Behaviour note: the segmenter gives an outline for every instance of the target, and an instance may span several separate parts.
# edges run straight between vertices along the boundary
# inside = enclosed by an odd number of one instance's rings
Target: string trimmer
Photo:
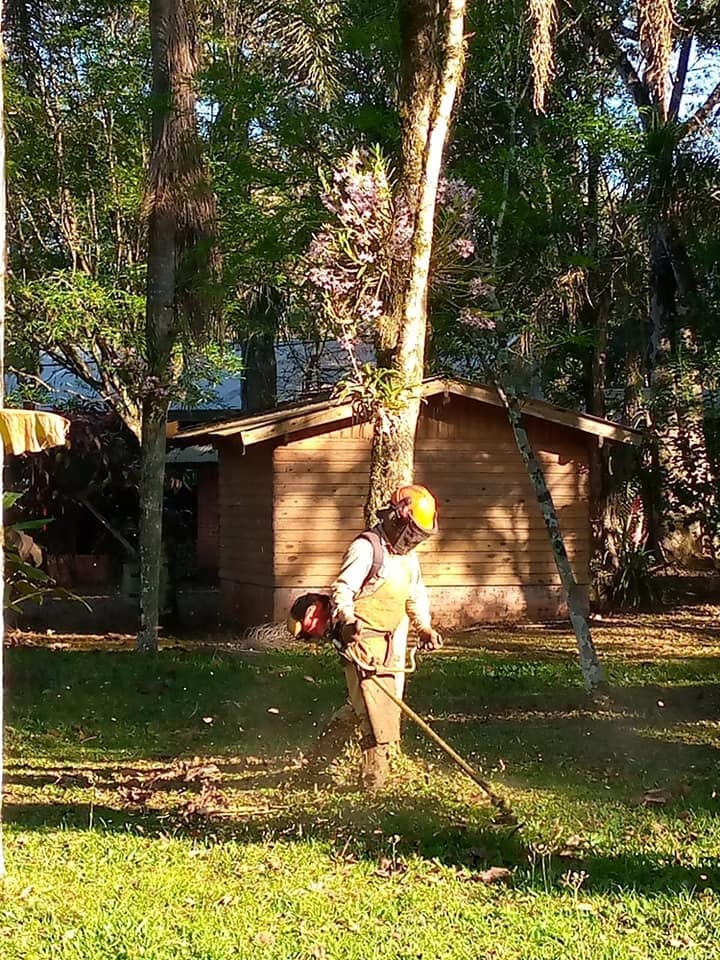
[[[331,639],[340,657],[353,664],[365,675],[411,720],[484,792],[493,806],[499,811],[503,822],[515,824],[519,828],[518,822],[509,805],[475,769],[456,751],[421,717],[377,678],[377,668],[372,664],[364,662],[352,648],[341,643],[338,636],[337,625],[332,622],[330,598],[326,595],[311,593],[297,598],[291,608],[287,625],[291,634],[298,639]],[[415,647],[410,647],[410,667],[394,671],[398,673],[412,673],[415,669]]]
[[[339,649],[336,645],[339,655],[362,671],[403,713],[418,726],[420,730],[442,749],[445,754],[484,792],[490,802],[500,813],[504,822],[518,825],[518,821],[506,800],[498,794],[484,778],[418,714],[402,699],[380,682],[375,667],[362,661],[350,648]],[[415,670],[415,647],[410,647],[410,667],[398,672],[411,673]]]

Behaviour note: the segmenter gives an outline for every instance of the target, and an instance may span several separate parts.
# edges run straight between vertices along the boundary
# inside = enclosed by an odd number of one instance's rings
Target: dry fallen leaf
[[[695,946],[694,941],[685,935],[679,938],[671,938],[668,942],[670,946],[677,949],[682,948],[688,949]]]
[[[256,942],[259,946],[263,946],[267,947],[272,946],[275,942],[275,937],[273,933],[269,931],[260,931],[256,937]]]
[[[586,848],[586,840],[577,834],[569,837],[565,842],[557,855],[563,858],[573,858],[578,856]]]
[[[222,777],[221,771],[217,765],[213,763],[201,764],[194,761],[192,766],[189,766],[185,774],[185,779],[188,783],[198,779],[203,781],[216,780],[220,780]]]
[[[184,817],[209,817],[227,810],[229,802],[226,796],[212,784],[207,781],[202,781],[199,795],[188,800],[180,806],[179,811]]]
[[[653,788],[645,792],[643,796],[643,803],[650,805],[663,805],[669,802],[672,798],[672,794],[669,790],[660,788]]]
[[[404,874],[407,870],[407,865],[399,858],[392,859],[384,855],[379,858],[378,869],[375,876],[386,878],[390,878],[397,874]]]
[[[508,880],[511,876],[511,871],[507,868],[494,866],[482,871],[476,873],[471,876],[472,880],[488,884],[504,881]]]
[[[120,785],[117,790],[118,793],[126,803],[137,804],[143,804],[152,797],[152,790],[131,786],[128,787]]]

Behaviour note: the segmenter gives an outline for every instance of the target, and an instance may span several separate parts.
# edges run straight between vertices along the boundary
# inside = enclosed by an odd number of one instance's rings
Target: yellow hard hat
[[[437,503],[434,496],[426,487],[416,484],[408,484],[400,487],[392,494],[390,503],[407,519],[411,519],[418,528],[428,535],[435,532],[437,525]]]

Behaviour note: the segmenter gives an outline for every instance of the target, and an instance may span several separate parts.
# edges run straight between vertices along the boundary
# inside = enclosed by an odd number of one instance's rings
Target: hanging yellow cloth
[[[65,445],[70,424],[66,418],[56,414],[41,411],[5,408],[0,410],[0,433],[5,453],[16,455],[29,452],[39,452],[50,447]]]

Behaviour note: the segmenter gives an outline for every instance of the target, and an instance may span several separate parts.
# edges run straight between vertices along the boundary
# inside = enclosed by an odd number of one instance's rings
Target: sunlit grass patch
[[[720,919],[720,784],[718,776],[720,662],[701,618],[686,618],[688,656],[666,656],[665,638],[652,656],[652,621],[642,617],[621,628],[631,637],[643,632],[643,656],[605,657],[612,686],[611,700],[597,706],[586,698],[572,649],[546,655],[543,631],[510,631],[506,648],[456,646],[424,662],[409,684],[408,699],[509,800],[522,826],[498,823],[480,790],[409,724],[390,789],[372,798],[357,790],[358,746],[352,743],[318,778],[307,777],[304,759],[319,728],[345,696],[335,655],[301,648],[258,652],[170,647],[154,658],[138,657],[118,642],[109,649],[18,647],[8,650],[8,742],[5,833],[9,874],[0,891],[0,954],[4,960],[126,958],[394,958],[507,958],[712,958]]]

